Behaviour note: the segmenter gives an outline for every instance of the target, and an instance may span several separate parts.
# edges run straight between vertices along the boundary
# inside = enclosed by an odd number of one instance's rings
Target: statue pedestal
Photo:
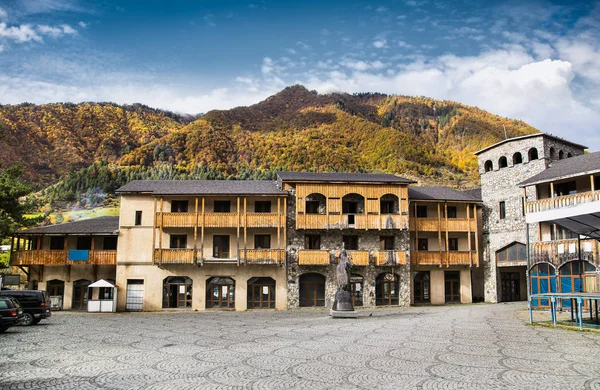
[[[352,300],[351,293],[347,291],[339,291],[335,293],[335,298],[333,306],[330,311],[330,315],[334,318],[358,318],[358,313],[354,309],[352,304]]]

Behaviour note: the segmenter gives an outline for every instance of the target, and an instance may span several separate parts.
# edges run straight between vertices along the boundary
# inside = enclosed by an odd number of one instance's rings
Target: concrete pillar
[[[283,272],[279,272],[280,277],[274,277],[276,282],[275,289],[276,298],[275,296],[275,308],[279,310],[283,310],[287,309],[287,301],[288,303],[287,294],[287,289],[285,272],[283,269]]]
[[[73,286],[73,280],[69,280],[71,281],[65,281],[64,286],[63,307],[64,310],[68,310],[72,308]]]
[[[242,277],[239,274],[235,281],[235,311],[243,311],[247,310],[247,279]]]
[[[445,304],[445,285],[444,270],[430,270],[430,300],[431,304],[436,305],[440,305]]]
[[[472,294],[471,277],[471,273],[470,269],[460,270],[460,295],[461,303],[472,303]]]
[[[192,307],[193,310],[204,311],[206,310],[206,278],[197,276],[193,280]]]

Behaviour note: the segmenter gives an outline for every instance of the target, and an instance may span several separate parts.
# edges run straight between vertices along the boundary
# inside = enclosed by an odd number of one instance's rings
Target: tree
[[[31,226],[38,222],[39,218],[25,218],[24,213],[30,208],[31,204],[21,199],[32,192],[32,186],[22,181],[21,177],[23,173],[22,167],[15,165],[0,172],[0,238],[5,237],[20,227]]]

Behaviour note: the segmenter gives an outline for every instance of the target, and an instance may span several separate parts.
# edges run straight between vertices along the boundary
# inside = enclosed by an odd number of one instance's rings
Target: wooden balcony
[[[566,262],[579,259],[578,239],[567,239],[561,240],[538,242],[532,244],[530,254],[532,264],[543,261],[552,263],[558,266]],[[581,240],[581,258],[594,264],[599,264],[600,244],[597,240]]]
[[[411,264],[425,266],[440,266],[460,265],[477,266],[479,265],[478,258],[478,253],[475,251],[429,251],[411,251]]]
[[[162,221],[161,218],[161,213],[157,213],[156,218],[156,227],[160,226],[161,222],[163,227],[192,227],[196,225],[197,221],[197,213],[170,212],[168,213],[162,213]]]
[[[298,255],[298,265],[330,265],[330,255],[329,251],[325,250],[299,250]]]
[[[22,250],[12,252],[11,257],[10,264],[14,266],[45,265],[116,265],[116,250],[100,250],[88,251],[86,260],[69,260],[69,251],[63,250]]]
[[[284,249],[243,249],[239,251],[239,258],[243,260],[248,264],[277,264],[279,265],[284,263],[286,254]]]
[[[242,226],[245,226],[250,228],[259,227],[271,227],[275,228],[279,226],[279,227],[283,227],[285,223],[285,217],[283,214],[259,213],[248,213],[245,218],[242,217],[243,220],[241,222]]]
[[[406,265],[406,251],[383,250],[375,251],[374,254],[375,266],[387,266],[402,265]]]
[[[347,252],[351,263],[355,266],[368,266],[370,262],[369,255],[369,251],[365,250],[350,250],[348,251]]]
[[[179,212],[168,212],[160,213],[156,213],[155,227],[160,227],[162,222],[162,228],[194,227],[198,226],[222,228],[234,228],[238,226],[254,228],[263,227],[283,227],[285,224],[285,214],[269,213],[250,213],[246,214],[228,213],[199,213],[189,212],[185,213]]]
[[[313,229],[317,230],[340,229],[376,230],[391,229],[402,229],[407,226],[408,218],[400,214],[308,214],[298,214],[296,221],[296,229]]]
[[[593,202],[600,201],[600,191],[589,191],[570,195],[560,196],[552,198],[542,199],[526,203],[526,214],[550,210],[570,207]]]
[[[154,249],[154,264],[195,264],[195,260],[194,249]]]
[[[446,219],[430,218],[411,218],[410,223],[410,231],[435,232],[439,231],[460,232],[477,232],[477,219],[455,218],[448,218],[446,226]]]

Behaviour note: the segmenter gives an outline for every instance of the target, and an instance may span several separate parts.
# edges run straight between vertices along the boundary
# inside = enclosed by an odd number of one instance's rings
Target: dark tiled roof
[[[353,182],[384,183],[393,183],[406,184],[415,183],[414,181],[394,175],[386,174],[351,173],[317,172],[277,172],[278,177],[284,182],[340,182],[349,183]]]
[[[119,216],[105,216],[101,217],[95,218],[72,222],[33,228],[17,232],[18,235],[37,234],[65,234],[114,235],[118,235],[119,225]]]
[[[134,180],[117,190],[116,193],[148,193],[166,195],[220,195],[218,194],[231,195],[241,194],[250,195],[282,195],[287,194],[277,187],[276,182],[272,181],[242,180],[138,180]]]
[[[595,153],[585,154],[568,158],[554,162],[545,170],[538,174],[520,183],[521,187],[560,179],[573,177],[600,172],[600,152],[593,152]]]
[[[409,200],[436,200],[457,201],[482,202],[480,189],[462,191],[447,187],[409,187]]]
[[[559,137],[544,133],[537,133],[523,136],[506,139],[489,146],[474,153],[476,156],[484,152],[501,145],[510,142],[520,140],[537,137],[542,136],[577,147],[583,149],[587,149],[587,146],[581,145],[564,139]]]

